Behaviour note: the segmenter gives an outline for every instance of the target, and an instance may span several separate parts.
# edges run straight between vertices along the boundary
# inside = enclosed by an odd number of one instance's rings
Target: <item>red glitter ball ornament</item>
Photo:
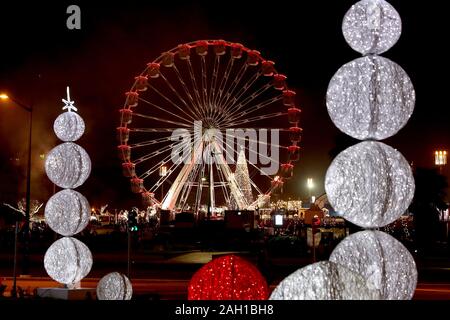
[[[265,279],[254,265],[242,258],[232,255],[227,255],[212,260],[195,273],[189,284],[188,291],[188,300],[267,300],[269,295],[269,291],[267,283]]]

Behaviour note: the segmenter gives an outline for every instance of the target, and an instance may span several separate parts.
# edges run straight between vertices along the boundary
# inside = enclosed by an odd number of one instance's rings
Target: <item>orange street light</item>
[[[435,165],[439,167],[439,173],[442,174],[442,168],[447,165],[447,151],[443,150],[439,150],[435,151]]]
[[[0,94],[0,99],[3,100],[9,100],[9,96],[7,94],[3,93]]]
[[[447,151],[439,150],[437,151],[435,151],[435,165],[439,166],[446,165],[447,163]]]

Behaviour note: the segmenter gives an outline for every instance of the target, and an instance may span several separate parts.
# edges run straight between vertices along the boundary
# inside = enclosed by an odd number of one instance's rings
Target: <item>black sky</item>
[[[302,111],[301,125],[304,129],[302,158],[295,170],[295,176],[288,184],[286,192],[293,197],[306,196],[306,177],[313,177],[316,181],[317,193],[323,193],[323,178],[331,159],[328,154],[334,146],[338,131],[329,119],[325,104],[325,94],[329,80],[341,65],[359,57],[345,42],[340,29],[343,16],[354,1],[341,0],[319,1],[196,1],[61,1],[17,2],[3,3],[0,21],[1,39],[0,68],[0,91],[7,91],[27,103],[33,103],[35,110],[33,137],[33,198],[47,199],[52,192],[52,186],[43,171],[39,154],[47,152],[58,143],[52,131],[53,122],[61,110],[66,85],[71,86],[71,94],[87,125],[87,131],[79,143],[89,152],[93,163],[92,175],[80,190],[86,194],[93,206],[109,203],[111,207],[128,205],[139,200],[130,192],[128,181],[121,176],[120,163],[116,155],[115,129],[119,120],[118,109],[123,105],[123,93],[131,87],[133,77],[162,52],[183,43],[201,39],[223,39],[244,44],[248,47],[259,50],[264,57],[277,61],[277,70],[289,76],[289,84],[297,90]],[[432,166],[434,148],[450,148],[450,132],[448,111],[449,61],[446,49],[450,31],[446,10],[440,7],[442,2],[431,3],[396,0],[390,2],[400,13],[403,23],[403,32],[398,44],[384,55],[403,67],[414,83],[417,97],[415,112],[407,125],[394,137],[384,141],[401,151],[408,160],[418,166]],[[27,113],[16,107],[1,105],[0,110],[0,180],[1,202],[17,198],[25,189],[23,173],[26,149]],[[67,30],[66,25],[66,7],[77,3],[81,8],[81,30]],[[21,158],[19,166],[14,166],[10,158]]]

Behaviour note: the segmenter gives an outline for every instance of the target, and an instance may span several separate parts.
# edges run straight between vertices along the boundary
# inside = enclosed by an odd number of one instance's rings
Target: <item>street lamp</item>
[[[311,199],[311,191],[314,186],[313,179],[311,178],[307,178],[307,182],[308,194],[309,199]]]
[[[162,165],[159,170],[159,176],[162,177],[166,177],[167,175],[167,167],[166,165]],[[163,201],[164,193],[164,179],[161,184],[161,201]]]
[[[29,233],[30,211],[31,177],[31,159],[32,125],[32,121],[33,107],[27,105],[12,97],[4,93],[0,93],[0,101],[11,101],[19,106],[25,110],[29,113],[29,125],[28,148],[27,175],[26,188],[26,205],[25,216],[24,237],[25,243],[24,247],[23,262],[23,274],[28,274],[29,268]]]
[[[438,150],[436,151],[435,152],[435,165],[439,167],[439,172],[442,173],[442,170],[443,166],[447,165],[447,151],[445,150]]]

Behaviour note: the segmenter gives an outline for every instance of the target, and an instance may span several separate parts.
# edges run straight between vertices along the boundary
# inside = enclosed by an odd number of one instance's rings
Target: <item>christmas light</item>
[[[334,124],[343,132],[359,140],[371,139],[382,140],[396,134],[408,121],[414,109],[415,101],[415,92],[410,79],[406,73],[399,65],[388,59],[377,56],[366,56],[352,61],[341,67],[331,79],[327,92],[327,106],[330,117]]]
[[[366,280],[360,275],[342,266],[329,261],[322,261],[307,266],[296,271],[284,279],[275,289],[270,296],[270,300],[373,300],[379,298],[379,291],[369,288],[366,284]]]
[[[369,54],[380,54],[388,50],[395,45],[401,35],[402,27],[401,19],[397,11],[390,4],[383,0],[362,0],[353,5],[344,17],[342,27],[343,34],[348,44],[356,51],[364,55]]]
[[[361,227],[382,227],[396,220],[405,212],[412,200],[415,188],[413,175],[410,166],[401,153],[391,147],[380,142],[365,141],[348,148],[339,154],[333,161],[327,171],[325,181],[325,189],[330,203],[344,218]]]
[[[91,162],[89,156],[81,146],[70,142],[66,142],[57,146],[50,151],[45,162],[45,168],[47,175],[51,181],[61,188],[76,188],[83,184],[88,177],[91,170]]]
[[[414,294],[417,282],[417,269],[413,258],[406,248],[398,241],[390,235],[380,231],[362,231],[347,237],[339,243],[330,256],[330,260],[360,274],[366,279],[369,286],[380,291],[382,299],[397,300],[402,300],[411,299]]]
[[[71,236],[83,230],[90,220],[90,207],[86,198],[78,192],[71,189],[82,185],[89,176],[91,168],[91,161],[85,150],[77,144],[70,142],[65,142],[52,149],[46,157],[45,170],[50,180],[55,184],[65,189],[52,196],[47,203],[45,210],[46,221],[52,230],[64,236]],[[69,237],[63,237],[53,243],[47,251],[44,258],[44,267],[50,277],[56,281],[64,284],[70,289],[76,288],[81,279],[88,274],[92,266],[92,255],[87,246],[77,239]],[[59,139],[65,141],[75,141],[83,134],[85,125],[83,119],[76,113],[77,109],[70,97],[69,87],[67,87],[67,99],[62,99],[65,105],[62,109],[67,111],[59,116],[54,123],[54,130]]]
[[[266,281],[256,267],[242,258],[232,255],[226,255],[212,260],[195,273],[190,282],[188,288],[188,300],[267,300],[269,292]]]
[[[52,196],[47,203],[45,209],[45,219],[50,228],[61,235],[67,236],[71,236],[82,231],[87,225],[91,216],[89,203],[85,197],[78,192],[70,189],[65,189]]]
[[[54,123],[54,131],[57,137],[61,140],[67,142],[72,142],[77,140],[83,135],[85,128],[85,124],[83,120],[77,113],[73,112],[67,112],[60,114],[57,118]]]
[[[235,179],[238,187],[239,187],[239,191],[242,195],[246,203],[249,204],[253,203],[253,196],[251,186],[251,180],[249,176],[249,173],[244,149],[241,149],[239,153],[234,174]],[[231,199],[231,207],[235,209],[246,209],[238,206],[238,202],[233,195]]]
[[[124,275],[115,271],[104,276],[99,282],[96,289],[97,295],[98,300],[130,300],[132,297],[132,286],[130,280]]]
[[[71,237],[63,237],[52,244],[44,255],[44,266],[47,273],[51,278],[58,282],[66,285],[70,288],[74,288],[90,271],[92,266],[92,255],[88,247],[80,241]]]
[[[345,39],[352,48],[366,56],[347,63],[338,70],[331,80],[327,92],[327,106],[330,117],[335,125],[343,132],[357,139],[364,140],[381,140],[396,134],[408,121],[414,109],[415,93],[411,80],[401,67],[388,59],[378,56],[393,46],[401,35],[401,19],[395,9],[384,0],[362,0],[351,7],[344,18],[342,28]],[[330,204],[346,219],[362,227],[369,228],[385,226],[399,218],[407,209],[413,198],[415,187],[411,169],[408,163],[398,151],[380,142],[366,141],[346,149],[334,159],[326,174],[325,187]],[[333,251],[330,260],[358,273],[366,279],[368,287],[380,291],[380,299],[412,299],[417,281],[417,270],[412,256],[402,244],[387,234],[380,231],[363,231],[347,237]]]

